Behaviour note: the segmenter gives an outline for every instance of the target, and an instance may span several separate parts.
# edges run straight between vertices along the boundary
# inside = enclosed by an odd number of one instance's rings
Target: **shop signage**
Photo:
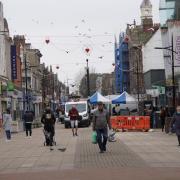
[[[157,86],[153,85],[152,87],[156,89],[158,89],[160,95],[161,94],[165,94],[165,87],[161,86]]]
[[[7,84],[7,90],[10,91],[14,91],[14,86],[13,82],[9,81]]]
[[[11,47],[11,75],[13,80],[16,79],[17,79],[17,69],[16,54],[16,47],[17,46],[13,45]]]

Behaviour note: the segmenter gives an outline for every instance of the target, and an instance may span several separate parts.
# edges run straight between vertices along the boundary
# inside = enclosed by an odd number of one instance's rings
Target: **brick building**
[[[159,24],[153,24],[152,13],[152,5],[150,1],[151,0],[143,0],[143,1],[140,7],[141,11],[141,24],[139,25],[136,24],[135,19],[133,23],[134,24],[127,24],[126,35],[127,33],[129,44],[129,59],[130,79],[130,92],[133,94],[144,94],[145,92],[144,80],[143,71],[143,65],[142,46],[145,44],[151,39],[154,34],[159,28]]]

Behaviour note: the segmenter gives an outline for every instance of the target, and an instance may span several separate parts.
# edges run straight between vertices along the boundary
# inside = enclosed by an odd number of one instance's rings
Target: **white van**
[[[89,108],[88,105],[87,101],[80,101],[76,102],[66,102],[65,105],[65,113],[64,124],[65,128],[71,127],[70,126],[70,117],[68,116],[69,110],[73,107],[71,106],[75,106],[77,109],[79,113],[79,114],[81,117],[79,121],[79,124],[77,125],[82,126],[87,126],[87,128],[90,124]]]

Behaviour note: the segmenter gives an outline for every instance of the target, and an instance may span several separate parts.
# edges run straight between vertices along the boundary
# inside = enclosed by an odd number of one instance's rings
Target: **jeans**
[[[98,129],[96,130],[97,136],[97,142],[99,146],[99,149],[102,151],[106,151],[106,146],[108,137],[108,133],[107,128],[102,128],[104,129]]]
[[[30,136],[32,135],[32,123],[25,123],[26,132],[26,136],[28,136],[28,131]]]
[[[11,138],[11,134],[10,130],[6,130],[5,133],[6,131],[6,136],[9,141]]]
[[[165,118],[163,117],[162,116],[161,121],[162,133],[164,130],[165,122]]]

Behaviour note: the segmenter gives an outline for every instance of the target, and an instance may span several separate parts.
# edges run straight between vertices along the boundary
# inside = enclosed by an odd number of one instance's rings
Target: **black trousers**
[[[28,136],[28,131],[30,136],[32,135],[32,123],[25,123],[26,132],[26,136]]]
[[[180,135],[177,135],[178,141],[180,146]]]
[[[162,131],[164,131],[165,122],[165,118],[161,118],[161,123]]]
[[[45,125],[44,127],[44,131],[45,129],[46,133],[48,133],[48,136],[46,138],[46,145],[48,145],[49,147],[49,145],[52,146],[53,146],[53,138],[55,134],[55,131],[54,126]]]

